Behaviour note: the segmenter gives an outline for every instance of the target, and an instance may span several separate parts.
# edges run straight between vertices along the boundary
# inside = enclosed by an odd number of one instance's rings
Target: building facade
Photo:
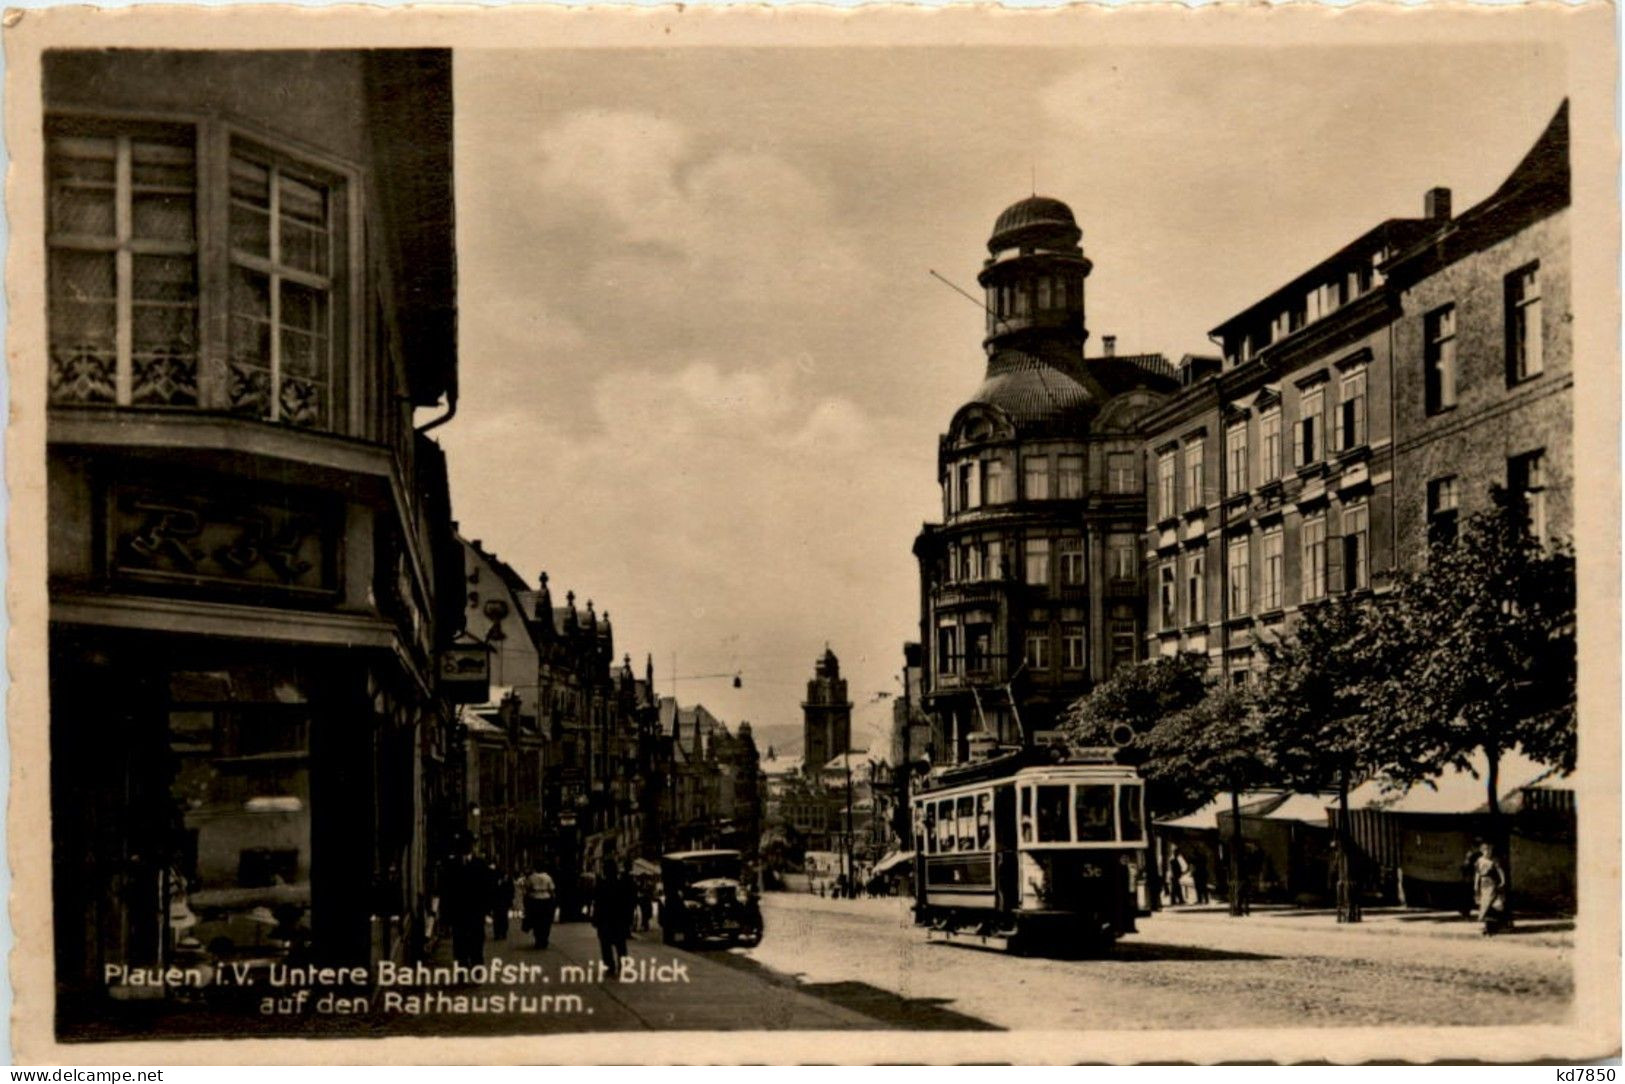
[[[1458,520],[1486,506],[1492,483],[1523,493],[1530,506],[1534,532],[1545,541],[1568,539],[1573,530],[1573,365],[1571,333],[1568,116],[1565,103],[1527,155],[1497,191],[1424,242],[1400,253],[1385,270],[1399,293],[1400,310],[1393,326],[1394,354],[1401,362],[1395,375],[1395,423],[1398,428],[1394,531],[1402,564],[1420,561],[1430,540],[1452,537]]]
[[[1161,355],[1117,356],[1109,337],[1104,355],[1086,359],[1085,281],[1093,267],[1080,248],[1081,234],[1070,209],[1058,200],[1034,196],[1005,209],[995,224],[981,276],[988,312],[985,380],[940,439],[938,465],[944,520],[924,527],[913,546],[921,576],[922,707],[936,721],[932,749],[937,765],[966,760],[972,733],[982,733],[1004,746],[1020,746],[1054,725],[1062,709],[1114,669],[1141,658],[1144,606],[1138,541],[1146,512],[1141,455],[1144,418],[1176,385],[1173,369]]]
[[[1567,144],[1565,106],[1507,181],[1488,200],[1454,218],[1448,188],[1426,192],[1421,217],[1385,221],[1213,330],[1223,362],[1190,357],[1181,365],[1182,389],[1151,414],[1144,454],[1150,493],[1143,555],[1148,565],[1149,650],[1165,655],[1187,650],[1207,655],[1216,674],[1233,683],[1247,680],[1256,640],[1281,635],[1299,608],[1335,594],[1371,595],[1388,589],[1397,570],[1425,562],[1428,539],[1452,536],[1459,512],[1486,505],[1491,484],[1528,491],[1541,532],[1567,533],[1571,370],[1568,321]]]
[[[52,820],[59,1027],[72,1031],[76,1004],[112,996],[102,981],[106,965],[165,966],[235,954],[307,953],[326,962],[360,962],[414,952],[433,890],[433,860],[458,812],[451,710],[437,692],[436,652],[460,627],[462,563],[452,534],[443,455],[412,411],[457,400],[449,50],[314,52],[52,51],[44,63],[49,398],[48,429]]]

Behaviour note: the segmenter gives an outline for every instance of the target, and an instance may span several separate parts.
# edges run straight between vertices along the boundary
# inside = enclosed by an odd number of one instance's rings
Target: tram
[[[916,923],[941,936],[971,938],[1017,951],[1102,951],[1124,933],[1134,932],[1138,910],[1135,886],[1146,865],[1148,849],[1143,784],[1134,768],[1114,763],[1111,748],[1070,753],[1035,747],[949,769],[926,783],[914,798]]]

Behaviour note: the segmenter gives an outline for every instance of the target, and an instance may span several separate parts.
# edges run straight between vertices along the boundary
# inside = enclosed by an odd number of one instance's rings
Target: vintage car
[[[722,942],[750,947],[759,943],[764,931],[755,879],[744,875],[743,855],[737,850],[706,850],[669,853],[660,860],[663,895],[661,902],[662,937],[666,944],[694,946],[708,942]]]

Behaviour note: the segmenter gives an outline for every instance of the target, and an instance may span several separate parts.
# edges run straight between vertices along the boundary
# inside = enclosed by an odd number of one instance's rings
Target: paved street
[[[992,948],[932,942],[910,923],[906,899],[838,900],[791,894],[765,896],[766,937],[758,948],[690,952],[662,945],[658,930],[633,936],[629,954],[645,968],[660,968],[659,982],[605,982],[590,973],[599,955],[594,930],[584,922],[555,926],[550,948],[537,951],[515,923],[506,942],[487,941],[486,960],[539,966],[547,981],[384,987],[372,993],[364,1016],[304,1010],[292,1015],[260,1015],[252,1004],[130,1007],[134,1015],[91,1028],[89,1034],[204,1035],[295,1034],[310,1036],[507,1035],[654,1030],[1039,1029],[1072,1030],[1302,1026],[1531,1024],[1563,1021],[1572,992],[1570,936],[1558,924],[1530,922],[1530,932],[1484,940],[1454,921],[1418,933],[1417,916],[1388,916],[1359,928],[1339,927],[1326,915],[1267,911],[1236,921],[1215,910],[1166,913],[1150,917],[1107,958],[1069,960],[1019,957]],[[491,997],[563,997],[541,1009],[489,1012]],[[431,964],[450,964],[444,944]]]
[[[865,986],[877,1003],[889,999],[918,1013],[918,1027],[955,1018],[1001,1028],[1052,1029],[1214,1028],[1296,1026],[1535,1024],[1563,1020],[1572,994],[1572,953],[1566,935],[1542,933],[1491,938],[1452,936],[1449,929],[1420,933],[1338,927],[1327,915],[1286,921],[1264,913],[1237,920],[1214,914],[1161,914],[1141,920],[1141,932],[1124,939],[1109,958],[1080,960],[1027,959],[963,944],[932,943],[910,925],[904,899],[840,901],[774,893],[765,898],[767,935],[760,947],[742,954],[756,965],[795,979],[809,990],[847,989],[847,1004],[862,1004],[850,987]]]

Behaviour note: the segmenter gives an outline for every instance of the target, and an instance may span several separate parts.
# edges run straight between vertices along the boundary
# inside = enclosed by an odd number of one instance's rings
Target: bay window
[[[356,285],[347,273],[355,217],[348,209],[349,179],[345,173],[245,139],[211,121],[197,125],[55,116],[47,128],[49,383],[52,404],[220,409],[272,422],[330,430],[346,430],[347,322]]]

